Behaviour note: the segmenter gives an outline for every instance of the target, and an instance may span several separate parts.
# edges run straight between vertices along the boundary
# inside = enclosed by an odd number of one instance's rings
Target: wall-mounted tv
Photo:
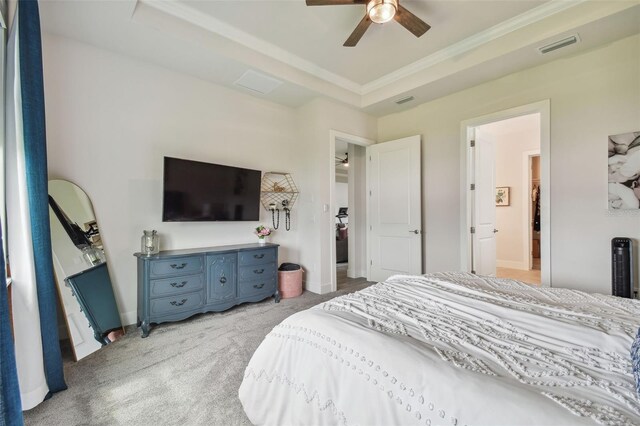
[[[163,222],[204,221],[259,221],[261,171],[168,157],[164,157],[163,212]]]

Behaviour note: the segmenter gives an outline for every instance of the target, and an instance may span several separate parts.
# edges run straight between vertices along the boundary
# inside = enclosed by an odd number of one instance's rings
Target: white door
[[[383,281],[395,274],[406,274],[417,275],[422,273],[421,178],[421,145],[420,135],[367,146],[367,186],[369,191],[368,238],[368,281]]]
[[[472,270],[479,275],[496,276],[496,210],[495,161],[495,147],[494,140],[485,132],[480,129],[476,129],[474,153],[473,157],[474,163],[475,189],[472,193],[474,211],[472,223],[473,231],[472,237],[473,263]]]

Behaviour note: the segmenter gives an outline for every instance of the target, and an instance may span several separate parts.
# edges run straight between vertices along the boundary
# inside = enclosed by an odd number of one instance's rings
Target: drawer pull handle
[[[169,265],[174,269],[182,269],[186,267],[187,265],[187,263],[182,263],[181,265],[173,264]]]
[[[259,285],[255,284],[253,286],[254,288],[259,289],[263,288],[264,287],[264,283],[263,283]]]
[[[227,281],[226,277],[222,276],[220,279],[220,283],[222,283],[224,285]]]
[[[175,301],[170,302],[171,305],[176,306],[182,306],[187,300],[188,299],[183,299],[179,302]]]
[[[180,288],[184,287],[187,283],[187,281],[184,281],[180,283],[172,282],[174,283],[170,283],[171,286],[175,288]]]
[[[260,254],[254,254],[254,258],[258,259],[262,259],[265,255],[264,253]]]
[[[257,269],[253,271],[255,274],[262,274],[264,271],[264,269]]]

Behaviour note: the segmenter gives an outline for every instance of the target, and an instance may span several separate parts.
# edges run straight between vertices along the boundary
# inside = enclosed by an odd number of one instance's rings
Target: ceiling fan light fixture
[[[342,158],[337,156],[335,157],[336,161],[336,165],[340,165],[344,167],[349,167],[349,164],[348,153],[345,153],[345,158]]]
[[[367,13],[372,22],[380,24],[387,22],[394,18],[397,10],[398,5],[397,0],[371,0],[367,5]]]

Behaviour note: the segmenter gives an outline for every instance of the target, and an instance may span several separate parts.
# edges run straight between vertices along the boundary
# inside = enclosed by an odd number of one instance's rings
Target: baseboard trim
[[[331,283],[324,283],[326,284],[322,284],[320,288],[320,294],[326,294],[331,292],[332,291],[331,287]]]
[[[496,260],[496,266],[498,267],[512,269],[525,270],[525,271],[529,270],[528,265],[524,262],[518,261]]]

